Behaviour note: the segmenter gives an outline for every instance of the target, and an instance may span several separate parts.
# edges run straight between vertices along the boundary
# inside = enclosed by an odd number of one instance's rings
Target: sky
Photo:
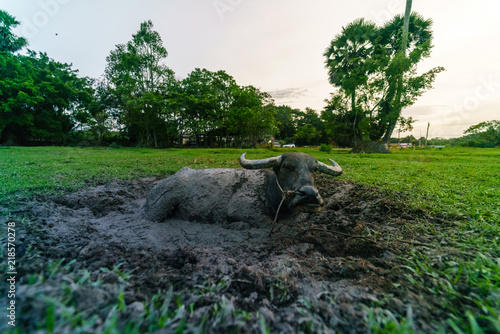
[[[152,20],[155,30],[160,33],[169,55],[166,62],[180,80],[196,68],[206,68],[211,71],[224,70],[233,77],[239,85],[252,85],[271,94],[277,105],[285,104],[304,110],[307,106],[320,113],[334,88],[328,81],[323,54],[332,39],[348,24],[359,17],[381,25],[394,16],[404,13],[406,0],[312,0],[134,0],[0,0],[0,7],[22,23],[14,32],[28,39],[29,49],[45,52],[56,61],[73,64],[81,76],[98,77],[104,73],[106,58],[117,44],[124,44],[138,31],[141,22]],[[414,105],[404,110],[402,116],[417,118],[412,134],[416,137],[425,136],[429,122],[429,138],[441,137],[445,138],[460,137],[469,126],[488,120],[500,119],[500,25],[497,18],[500,13],[500,1],[496,0],[413,0],[412,10],[433,20],[434,46],[430,57],[418,65],[418,72],[422,73],[436,66],[443,66],[447,71],[438,74],[433,89],[423,94]]]

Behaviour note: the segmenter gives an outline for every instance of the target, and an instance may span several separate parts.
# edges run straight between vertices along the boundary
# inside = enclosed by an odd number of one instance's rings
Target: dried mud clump
[[[71,332],[77,329],[89,332],[100,332],[112,325],[121,330],[135,328],[140,332],[170,333],[175,331],[220,333],[225,332],[260,332],[267,328],[272,332],[367,332],[366,322],[368,310],[383,307],[395,314],[405,315],[408,309],[412,309],[415,331],[433,331],[433,306],[405,288],[408,283],[402,276],[400,256],[409,251],[411,245],[424,246],[430,241],[427,230],[434,223],[424,212],[408,208],[397,194],[319,175],[316,182],[325,200],[325,210],[315,214],[304,214],[278,222],[274,233],[269,236],[271,225],[256,229],[238,221],[226,227],[171,219],[160,224],[142,219],[141,211],[146,193],[160,180],[153,178],[105,184],[60,196],[40,198],[23,203],[11,214],[28,219],[17,246],[24,251],[20,255],[18,273],[19,326],[21,331],[32,332],[53,326],[55,332]],[[52,325],[48,319],[56,319]]]

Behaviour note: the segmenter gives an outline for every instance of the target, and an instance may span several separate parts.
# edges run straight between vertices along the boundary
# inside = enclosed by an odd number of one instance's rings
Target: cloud
[[[405,116],[412,116],[413,118],[433,116],[438,113],[442,113],[450,108],[449,106],[445,105],[423,105],[419,106],[412,106],[409,108],[404,110],[402,115]]]
[[[268,92],[274,99],[279,100],[291,100],[299,98],[305,96],[309,89],[305,88],[286,88],[286,89],[271,91]]]

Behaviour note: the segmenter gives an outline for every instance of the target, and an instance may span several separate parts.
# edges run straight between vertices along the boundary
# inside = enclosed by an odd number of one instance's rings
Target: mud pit
[[[306,214],[280,221],[274,233],[268,237],[271,225],[253,229],[240,222],[222,226],[170,220],[161,224],[144,220],[140,213],[146,193],[159,179],[144,179],[127,182],[114,182],[60,196],[41,198],[23,204],[15,214],[24,216],[34,223],[19,233],[18,255],[22,258],[19,273],[18,295],[23,327],[29,331],[44,327],[51,298],[64,301],[65,307],[56,308],[55,319],[64,319],[64,311],[93,320],[82,323],[61,320],[56,323],[55,332],[71,332],[75,327],[84,328],[90,332],[100,332],[113,320],[121,330],[129,323],[144,332],[159,329],[157,318],[163,316],[165,328],[156,333],[169,333],[180,326],[187,332],[196,332],[196,328],[212,333],[231,332],[259,332],[267,326],[274,332],[368,332],[366,325],[369,310],[386,309],[397,315],[406,316],[409,309],[413,312],[414,327],[418,331],[432,331],[432,305],[414,294],[401,273],[402,260],[398,257],[408,251],[412,242],[423,244],[430,241],[424,229],[433,220],[422,212],[407,210],[394,194],[319,175],[316,183],[325,200],[325,207],[321,213]],[[52,272],[48,269],[55,266],[59,269]],[[57,267],[56,260],[65,258]]]

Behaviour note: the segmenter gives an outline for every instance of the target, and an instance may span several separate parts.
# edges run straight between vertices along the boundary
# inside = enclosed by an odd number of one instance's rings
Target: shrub
[[[321,144],[319,150],[325,152],[330,152],[332,150],[332,146],[327,144]]]
[[[112,142],[109,146],[109,148],[113,149],[117,149],[123,147],[115,142]]]

